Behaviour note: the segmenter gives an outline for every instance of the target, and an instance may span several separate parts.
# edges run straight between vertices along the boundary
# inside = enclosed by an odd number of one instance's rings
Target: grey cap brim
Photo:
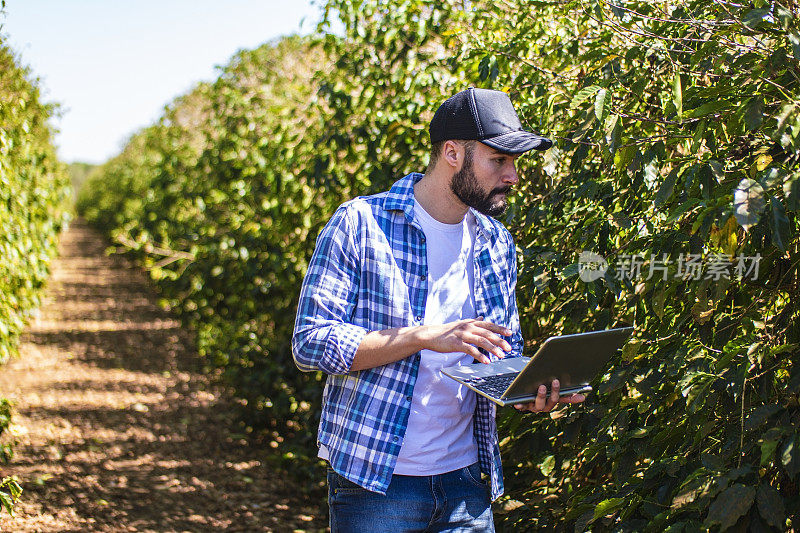
[[[548,150],[553,144],[552,140],[530,132],[520,130],[518,131],[513,131],[487,139],[480,140],[480,142],[505,153],[514,154],[520,154],[533,149],[540,150]]]

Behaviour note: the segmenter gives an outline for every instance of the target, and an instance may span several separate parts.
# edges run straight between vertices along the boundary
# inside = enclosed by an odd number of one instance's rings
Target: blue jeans
[[[425,476],[413,476],[393,475],[386,496],[365,489],[349,481],[328,467],[327,477],[329,490],[328,497],[331,533],[449,532],[494,532],[494,527],[488,485],[481,480],[479,465],[475,464],[444,474]]]

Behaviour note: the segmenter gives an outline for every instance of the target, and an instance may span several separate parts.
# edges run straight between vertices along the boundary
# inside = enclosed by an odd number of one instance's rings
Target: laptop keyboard
[[[494,375],[486,377],[480,377],[465,379],[462,380],[468,383],[472,386],[481,391],[494,397],[501,397],[502,395],[518,375],[518,372]]]

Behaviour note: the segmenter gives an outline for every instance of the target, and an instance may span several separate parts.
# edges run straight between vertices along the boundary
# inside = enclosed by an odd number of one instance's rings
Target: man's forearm
[[[480,352],[479,348],[492,352],[500,359],[513,348],[501,336],[510,336],[513,332],[507,328],[480,319],[464,319],[440,325],[424,325],[412,327],[403,327],[369,332],[364,336],[355,353],[350,371],[358,371],[391,363],[405,358],[423,349],[428,349],[436,352],[445,353],[463,352],[484,363],[490,362],[489,358]]]
[[[425,326],[410,326],[369,332],[364,337],[355,354],[351,368],[351,372],[376,367],[394,362],[405,358],[424,348],[425,343],[421,332]]]

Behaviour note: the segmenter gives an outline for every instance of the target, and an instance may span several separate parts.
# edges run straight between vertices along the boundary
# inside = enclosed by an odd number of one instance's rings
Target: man
[[[494,531],[490,502],[502,494],[503,486],[494,404],[440,373],[442,367],[491,361],[521,355],[523,346],[516,302],[516,252],[511,234],[494,218],[507,208],[507,195],[518,181],[514,160],[527,150],[550,148],[552,141],[524,130],[508,96],[503,92],[469,88],[446,100],[430,121],[431,159],[425,174],[413,173],[397,181],[390,191],[342,203],[321,232],[302,287],[293,339],[293,356],[300,370],[328,373],[318,437],[319,456],[327,461],[331,532],[424,531]],[[554,381],[549,399],[543,385],[536,400],[517,409],[535,412],[548,412],[558,403],[575,403],[585,400],[581,394],[559,399],[559,383]]]

